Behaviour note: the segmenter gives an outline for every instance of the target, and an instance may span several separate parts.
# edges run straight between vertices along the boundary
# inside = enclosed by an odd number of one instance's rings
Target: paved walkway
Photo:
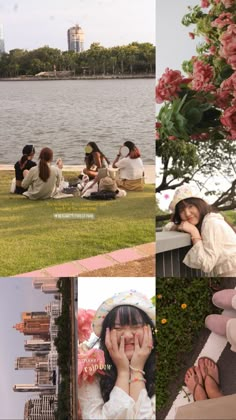
[[[230,350],[230,346],[225,337],[220,336],[214,333],[211,333],[208,338],[206,342],[200,352],[194,364],[197,364],[198,359],[203,356],[207,356],[211,358],[218,363],[220,373],[221,389],[224,395],[230,395],[236,393],[236,381],[235,377],[236,365],[236,354]],[[188,388],[184,386],[179,392],[178,396],[176,398],[173,402],[172,406],[165,419],[166,420],[173,420],[175,417],[176,411],[179,406],[185,405],[193,401],[192,396],[189,395]],[[221,313],[225,315],[225,316],[236,317],[236,311],[232,310],[225,310]],[[187,394],[190,398],[185,398]],[[233,284],[236,285],[236,279]]]
[[[144,165],[145,177],[145,183],[148,184],[155,184],[155,165]],[[63,170],[63,172],[73,171],[80,172],[84,167],[84,165],[64,165]],[[8,165],[0,164],[0,170],[14,170],[14,165]]]
[[[155,242],[145,244],[136,246],[131,248],[127,248],[96,256],[80,260],[69,262],[54,266],[48,267],[38,270],[26,273],[22,273],[13,277],[42,277],[46,278],[55,277],[74,277],[78,276],[83,277],[83,273],[87,273],[95,270],[114,266],[118,264],[131,262],[132,261],[137,261],[150,256],[155,255]]]

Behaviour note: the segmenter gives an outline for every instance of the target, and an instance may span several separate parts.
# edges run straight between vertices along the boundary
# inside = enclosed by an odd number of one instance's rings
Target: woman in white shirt
[[[55,166],[50,166],[53,159],[53,152],[50,148],[46,147],[41,150],[39,157],[39,164],[36,166],[30,169],[27,175],[22,182],[22,187],[28,190],[22,194],[32,200],[47,199],[52,197],[56,192],[56,188],[59,187],[62,176],[61,170]]]
[[[204,199],[200,198],[200,194],[193,191],[192,187],[187,184],[182,186],[175,191],[174,197],[169,207],[173,211],[172,222],[165,227],[165,230],[179,230],[190,234],[193,246],[186,255],[183,261],[187,266],[196,269],[200,269],[206,273],[213,273],[214,276],[223,277],[236,277],[236,235],[234,229],[226,222],[221,214],[214,212],[212,208]]]
[[[144,166],[142,161],[140,152],[134,143],[130,141],[126,141],[120,148],[118,153],[113,163],[113,167],[119,169],[119,173],[118,186],[119,186],[127,190],[134,191],[142,191],[144,187]],[[128,153],[125,157],[121,158],[121,152],[124,145],[128,149]]]
[[[137,419],[142,420],[155,419],[155,363],[155,309],[150,300],[140,293],[133,291],[129,291],[117,294],[103,302],[96,312],[93,322],[93,330],[99,338],[99,348],[104,351],[106,369],[91,383],[85,382],[80,386],[78,396],[83,420],[97,419],[117,419],[128,420]]]

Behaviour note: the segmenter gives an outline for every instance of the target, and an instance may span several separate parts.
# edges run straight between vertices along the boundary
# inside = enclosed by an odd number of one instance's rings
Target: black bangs
[[[116,307],[109,312],[104,321],[105,324],[107,324],[107,327],[112,328],[114,327],[116,323],[118,323],[122,326],[127,325],[132,325],[143,324],[147,323],[147,315],[141,310],[133,306],[129,305],[123,305]]]

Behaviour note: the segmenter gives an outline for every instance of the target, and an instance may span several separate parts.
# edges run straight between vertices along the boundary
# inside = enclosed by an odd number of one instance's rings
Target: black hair
[[[117,377],[117,369],[105,345],[106,328],[112,329],[115,325],[117,314],[119,315],[119,323],[121,326],[128,325],[136,325],[141,323],[144,325],[150,325],[152,331],[153,341],[153,348],[146,362],[144,367],[146,383],[145,384],[149,398],[151,398],[155,393],[155,377],[156,359],[155,355],[156,351],[156,346],[155,327],[149,316],[143,310],[131,305],[121,305],[114,308],[108,313],[103,322],[101,334],[99,341],[99,346],[104,352],[106,366],[112,367],[108,370],[106,370],[106,375],[100,375],[100,386],[101,392],[104,402],[108,401],[111,392],[115,384]]]
[[[99,148],[97,144],[94,142],[90,142],[86,145],[89,146],[93,149],[92,150],[90,153],[86,153],[85,156],[85,161],[90,167],[94,162],[94,160],[93,153],[96,152],[100,153],[101,157],[105,159],[109,165],[110,162],[104,154]]]
[[[200,219],[197,225],[196,226],[198,229],[200,233],[201,231],[202,223],[205,216],[209,213],[215,211],[212,206],[207,203],[202,199],[197,197],[190,197],[180,201],[175,207],[175,211],[172,217],[172,221],[176,224],[179,225],[182,221],[180,214],[188,205],[192,205],[196,206],[198,210],[200,215]]]

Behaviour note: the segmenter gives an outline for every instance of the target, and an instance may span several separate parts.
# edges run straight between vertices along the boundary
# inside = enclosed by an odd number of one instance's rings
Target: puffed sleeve
[[[146,390],[142,390],[136,403],[132,398],[119,387],[115,386],[111,392],[109,400],[105,404],[102,398],[98,379],[91,384],[85,382],[79,389],[78,395],[83,419],[90,420],[117,420],[115,419],[124,420],[130,420],[134,419],[141,420],[155,420],[155,402],[148,397]]]
[[[183,261],[186,265],[192,268],[200,269],[206,273],[210,273],[214,268],[217,264],[222,252],[222,247],[224,242],[225,234],[225,228],[222,223],[218,223],[215,219],[209,219],[204,225],[201,232],[202,240],[195,243],[188,253],[186,255]]]

